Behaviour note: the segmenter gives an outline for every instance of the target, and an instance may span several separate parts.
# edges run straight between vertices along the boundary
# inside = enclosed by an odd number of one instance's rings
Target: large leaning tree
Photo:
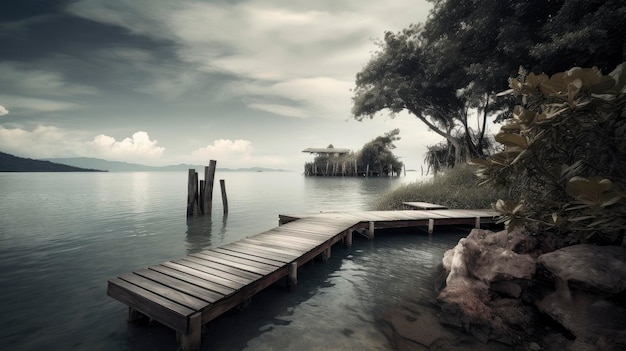
[[[626,59],[626,3],[622,0],[487,0],[477,1],[455,0],[431,0],[433,8],[425,24],[412,25],[398,33],[386,32],[383,39],[378,42],[379,49],[357,75],[353,98],[353,113],[356,119],[372,118],[381,111],[396,113],[407,110],[432,131],[446,139],[445,143],[452,154],[453,165],[474,157],[485,157],[485,135],[488,117],[503,120],[511,118],[513,102],[509,96],[497,98],[496,94],[506,89],[507,79],[517,76],[521,66],[530,72],[553,74],[575,66],[589,67],[596,66],[604,70],[611,69]],[[474,127],[470,124],[470,116],[478,116],[480,123]]]

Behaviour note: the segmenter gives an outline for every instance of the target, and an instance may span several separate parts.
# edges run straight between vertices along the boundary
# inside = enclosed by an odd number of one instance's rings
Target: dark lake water
[[[379,195],[416,178],[313,178],[294,173],[217,173],[215,179],[225,179],[230,208],[228,217],[223,216],[218,184],[214,193],[213,217],[185,218],[187,174],[166,173],[0,173],[0,350],[175,350],[177,345],[173,331],[157,324],[143,326],[126,323],[126,306],[106,295],[106,279],[137,269],[259,233],[277,226],[279,213],[290,213],[369,209]],[[337,247],[328,263],[314,262],[301,267],[297,291],[289,292],[278,284],[257,295],[249,306],[241,311],[230,312],[210,323],[202,347],[207,350],[385,350],[398,348],[384,318],[406,304],[427,305],[434,295],[432,275],[446,250],[452,247],[467,231],[438,231],[432,241],[418,229],[379,236],[373,241],[356,238],[352,249]]]

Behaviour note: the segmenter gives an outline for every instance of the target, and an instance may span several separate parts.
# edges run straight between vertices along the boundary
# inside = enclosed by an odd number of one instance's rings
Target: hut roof
[[[303,152],[311,153],[324,154],[347,154],[351,151],[349,149],[341,148],[308,148],[302,151]]]

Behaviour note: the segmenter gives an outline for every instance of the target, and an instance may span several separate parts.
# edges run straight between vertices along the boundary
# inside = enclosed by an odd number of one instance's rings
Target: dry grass
[[[505,196],[497,191],[487,186],[479,186],[479,181],[473,172],[472,167],[464,165],[446,171],[438,175],[429,181],[410,184],[402,186],[380,197],[374,207],[378,210],[392,210],[403,209],[402,202],[409,201],[423,201],[443,205],[449,208],[466,209],[474,209],[491,208],[498,198],[504,198]]]

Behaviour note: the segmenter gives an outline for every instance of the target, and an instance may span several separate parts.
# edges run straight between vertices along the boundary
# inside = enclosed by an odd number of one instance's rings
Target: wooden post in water
[[[205,168],[205,180],[204,184],[203,205],[203,214],[211,216],[212,210],[212,198],[214,178],[216,166],[216,160],[210,160],[209,166]]]
[[[188,189],[187,212],[187,217],[192,217],[198,215],[199,210],[198,195],[198,176],[194,169],[189,169],[188,174]]]
[[[352,229],[348,229],[346,232],[345,241],[345,246],[350,247],[352,246]]]
[[[199,350],[201,346],[202,323],[201,319],[201,312],[196,312],[189,317],[189,323],[188,330],[187,334],[182,334],[180,338],[180,348],[184,351]]]
[[[293,290],[297,284],[297,262],[293,262],[289,264],[288,277],[288,286],[290,290]]]
[[[225,181],[224,179],[220,179],[220,185],[222,197],[223,207],[223,213],[226,214],[228,213],[228,203],[225,185]]]
[[[204,214],[204,200],[205,186],[205,182],[204,180],[200,180],[199,183],[199,202],[198,200],[199,209],[198,213],[200,214]]]
[[[375,229],[375,223],[374,221],[370,221],[369,223],[369,227],[368,234],[370,240],[374,239]]]
[[[354,175],[357,176],[358,176],[357,160],[355,158],[354,163]]]
[[[330,258],[331,254],[331,247],[330,245],[323,251],[322,255],[322,259],[323,261],[327,261]]]
[[[327,161],[325,175],[328,175],[329,167],[329,161]]]
[[[369,164],[367,164],[365,176],[368,177],[369,175]]]

